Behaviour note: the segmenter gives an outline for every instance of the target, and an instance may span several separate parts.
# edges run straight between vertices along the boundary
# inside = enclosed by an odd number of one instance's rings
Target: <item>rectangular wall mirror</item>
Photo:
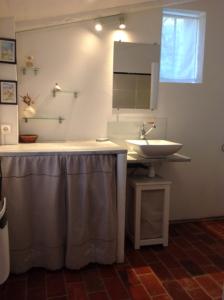
[[[158,94],[159,72],[160,50],[160,46],[157,44],[142,44],[122,42],[114,42],[114,54],[113,77],[113,108],[122,109],[120,108],[131,109],[147,109],[154,110],[157,106]]]

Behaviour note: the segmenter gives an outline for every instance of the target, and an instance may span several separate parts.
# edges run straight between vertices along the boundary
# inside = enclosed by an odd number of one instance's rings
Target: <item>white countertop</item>
[[[34,155],[42,154],[43,155],[67,153],[82,154],[110,154],[127,153],[127,147],[119,145],[113,142],[109,141],[102,142],[98,142],[94,140],[86,140],[84,141],[58,142],[38,143],[22,143],[15,145],[0,145],[0,156],[6,156],[23,155],[27,154]],[[149,163],[162,161],[173,162],[188,162],[192,160],[188,157],[177,153],[166,157],[160,158],[144,158],[140,156],[135,152],[128,152],[127,161],[129,164],[142,163],[146,164]]]
[[[22,143],[15,145],[0,145],[0,156],[6,156],[26,154],[31,154],[35,155],[38,154],[47,154],[52,153],[50,154],[63,153],[95,154],[99,153],[101,154],[108,153],[125,153],[127,152],[126,148],[118,145],[110,141],[102,142],[97,142],[93,140],[87,141],[58,142],[44,143]]]

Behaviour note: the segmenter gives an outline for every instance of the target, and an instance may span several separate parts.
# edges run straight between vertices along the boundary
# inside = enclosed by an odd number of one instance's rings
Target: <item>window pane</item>
[[[198,60],[201,59],[203,61],[203,47],[199,47],[200,34],[200,30],[203,26],[200,26],[200,17],[185,16],[178,14],[174,15],[170,14],[164,14],[163,18],[162,31],[162,36],[160,77],[162,81],[187,82],[196,82],[200,79],[201,66]],[[202,52],[202,53],[199,53],[199,48]],[[204,38],[202,34],[201,36],[204,40]],[[203,41],[201,37],[201,42]]]

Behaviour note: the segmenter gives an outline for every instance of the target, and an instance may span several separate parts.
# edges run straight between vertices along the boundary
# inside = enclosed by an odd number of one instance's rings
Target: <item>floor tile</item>
[[[150,247],[142,247],[141,251],[140,249],[140,254],[143,256],[144,260],[148,263],[154,263],[159,260],[158,259],[157,257],[153,252]]]
[[[192,249],[193,245],[188,241],[185,239],[181,237],[178,237],[175,239],[175,243],[181,248],[185,250],[190,249]]]
[[[104,280],[105,286],[109,295],[112,300],[120,300],[129,299],[129,296],[126,290],[119,279],[120,278],[112,277],[110,278],[104,278]]]
[[[5,300],[6,299],[7,285],[8,284],[3,284],[1,285],[0,286],[0,299]]]
[[[177,267],[179,268],[172,268],[170,271],[174,278],[176,279],[180,279],[189,278],[190,276],[188,272],[182,267]]]
[[[32,289],[28,289],[27,294],[27,300],[46,300],[46,290],[42,288],[34,288]]]
[[[50,300],[68,300],[69,299],[68,296],[61,296],[61,297],[47,298]],[[76,299],[79,300],[79,299],[80,298]]]
[[[165,294],[164,295],[156,296],[151,299],[155,300],[171,300],[172,299],[169,295]]]
[[[104,288],[103,281],[98,270],[92,269],[93,270],[89,269],[91,270],[84,271],[82,276],[83,278],[84,284],[87,291],[89,293],[100,291],[102,291]]]
[[[174,300],[190,300],[191,298],[185,291],[177,281],[168,281],[163,283],[166,289],[172,298]]]
[[[151,296],[155,296],[160,295],[165,293],[165,291],[160,281],[156,278],[154,274],[148,274],[140,276],[140,279],[142,283],[148,292]]]
[[[195,279],[189,277],[185,277],[187,278],[184,278],[177,280],[180,285],[187,291],[198,288],[199,287],[197,281],[196,283]]]
[[[135,251],[134,250],[132,251],[128,254],[127,253],[127,258],[131,265],[137,269],[138,268],[144,267],[143,268],[146,266],[146,262],[145,261],[140,253],[141,252]]]
[[[224,269],[224,257],[222,257],[216,254],[212,255],[207,256],[209,257],[209,258],[217,267],[222,269],[223,271]]]
[[[97,293],[89,294],[89,300],[109,300],[109,299],[106,293],[104,292],[95,292]]]
[[[132,300],[150,300],[151,298],[143,287],[142,285],[137,285],[139,286],[132,286],[129,288],[129,292]]]
[[[168,280],[174,279],[173,278],[173,276],[170,271],[166,270],[168,269],[162,265],[162,264],[158,262],[159,263],[150,264],[150,266],[152,270],[161,281]]]
[[[24,280],[13,280],[15,281],[10,281],[7,287],[6,294],[6,299],[9,300],[25,300],[26,298],[26,281]]]
[[[84,283],[68,282],[67,285],[68,296],[68,300],[88,300],[87,295],[87,293],[83,284]]]
[[[179,267],[181,265],[169,254],[165,254],[162,253],[158,254],[158,256],[159,258],[162,262],[168,269],[175,268]]]
[[[63,296],[66,294],[65,285],[64,281],[63,272],[57,271],[59,272],[50,272],[46,274],[47,293],[47,297],[56,297]]]
[[[114,266],[108,265],[110,266],[100,266],[99,269],[101,277],[104,278],[112,277],[117,276],[116,273]]]
[[[65,269],[64,272],[64,274],[66,282],[81,282],[82,280],[82,275],[81,271],[77,270],[79,271],[73,270],[69,270]]]
[[[141,282],[140,281],[136,274],[136,273],[132,268],[128,268],[124,270],[122,270],[118,272],[120,277],[122,281],[126,287],[137,285]]]
[[[185,251],[180,247],[177,245],[173,243],[174,244],[170,244],[168,247],[169,252],[172,253],[172,254],[177,260],[186,259],[187,255]]]
[[[192,299],[197,300],[209,300],[213,299],[209,297],[202,289],[199,288],[194,290],[189,291],[189,293],[192,298]]]
[[[191,260],[182,260],[181,263],[184,268],[193,276],[200,275],[204,274],[204,272],[196,263]]]
[[[222,288],[224,285],[224,271],[220,270],[217,266],[213,265],[206,265],[208,266],[203,266],[203,270],[206,272],[204,273],[210,275],[210,277],[212,277]]]
[[[43,269],[39,269],[35,268],[31,270],[30,271],[28,275],[28,289],[44,289],[45,287],[45,281],[46,271]]]
[[[207,293],[209,296],[214,297],[220,297],[222,294],[222,290],[214,280],[208,275],[203,275],[205,276],[200,276],[196,278],[196,280],[203,288]]]

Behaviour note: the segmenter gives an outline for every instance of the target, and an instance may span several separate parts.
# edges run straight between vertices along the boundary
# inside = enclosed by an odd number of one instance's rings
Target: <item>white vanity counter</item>
[[[59,153],[90,154],[110,154],[115,153],[113,154],[125,153],[127,152],[126,148],[118,145],[110,141],[103,142],[99,142],[92,140],[87,140],[83,141],[59,142],[37,143],[22,143],[15,145],[0,145],[0,156],[31,154],[54,154]]]

